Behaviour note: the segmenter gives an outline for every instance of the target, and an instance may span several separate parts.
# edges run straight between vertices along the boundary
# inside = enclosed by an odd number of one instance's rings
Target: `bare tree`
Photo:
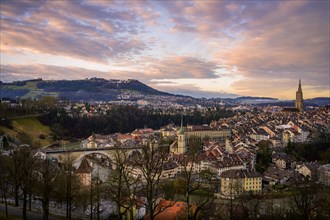
[[[186,155],[181,165],[182,169],[181,174],[179,179],[181,179],[179,186],[185,198],[186,205],[186,217],[189,219],[197,219],[200,212],[211,208],[212,204],[215,199],[213,195],[214,190],[213,186],[214,182],[215,173],[208,170],[201,171],[197,164],[198,160],[195,153],[191,153]]]
[[[19,206],[19,193],[20,187],[22,180],[21,166],[22,166],[21,162],[21,158],[19,153],[18,151],[14,151],[12,155],[10,157],[10,165],[9,170],[12,184],[15,201],[15,206]]]
[[[312,212],[317,209],[319,205],[318,200],[318,189],[317,185],[313,184],[308,184],[308,182],[305,182],[301,185],[299,185],[294,188],[294,190],[293,194],[290,199],[291,200],[293,215],[295,215],[301,219],[310,219],[312,216]]]
[[[239,206],[242,212],[242,217],[243,215],[245,219],[257,219],[257,216],[258,218],[261,207],[261,199],[259,195],[256,195],[248,191],[244,191],[243,194],[242,194],[237,198]]]
[[[330,204],[330,186],[324,185],[323,186],[319,186],[319,197],[317,202],[318,204],[318,209],[316,210],[317,216],[317,218],[321,219],[325,219],[330,216],[330,208],[329,210]]]
[[[70,219],[71,219],[72,205],[74,201],[75,198],[77,197],[81,190],[80,189],[80,182],[77,176],[73,175],[73,169],[72,162],[73,164],[73,159],[72,159],[69,154],[62,165],[61,163],[60,171],[59,171],[56,179],[56,183],[54,188],[56,196],[55,198],[59,201],[63,202],[64,201],[66,205],[66,217]]]
[[[15,160],[15,169],[19,169],[15,171],[17,176],[18,173],[19,187],[22,193],[23,199],[23,219],[27,219],[27,205],[28,195],[32,188],[33,187],[32,174],[35,167],[35,163],[36,159],[32,156],[30,147],[23,147],[14,152],[12,159]]]
[[[128,156],[124,150],[118,149],[115,153],[114,161],[112,161],[112,166],[113,164],[114,169],[111,173],[108,178],[107,184],[108,194],[112,200],[116,203],[117,207],[117,215],[119,220],[123,219],[123,216],[129,213],[130,219],[134,219],[133,212],[133,207],[136,200],[133,192],[138,180],[131,175],[135,167],[133,163],[129,160]]]
[[[91,189],[90,193],[91,193],[90,197],[91,201],[91,206],[93,209],[93,203],[97,205],[95,207],[96,209],[96,216],[98,220],[100,219],[100,214],[101,200],[104,198],[106,189],[105,190],[105,185],[100,178],[98,169],[96,172],[96,175],[92,176],[90,177],[92,178],[91,185]],[[91,214],[91,219],[92,217],[92,212]],[[93,175],[93,173],[91,174]]]
[[[41,201],[42,202],[43,214],[43,218],[44,220],[48,220],[49,212],[49,204],[50,200],[53,195],[57,177],[59,172],[57,165],[52,163],[48,160],[38,160],[36,164],[37,164],[37,168],[34,173],[36,182],[35,186],[33,190],[36,196],[36,199]]]
[[[0,177],[1,175],[0,182],[0,190],[3,192],[1,193],[5,204],[5,210],[7,219],[8,217],[8,206],[7,199],[8,195],[10,192],[10,188],[11,182],[9,168],[10,170],[10,158],[7,156],[0,155]]]
[[[226,202],[227,204],[226,206],[228,214],[229,214],[228,219],[232,220],[233,218],[234,220],[237,213],[239,205],[239,204],[237,200],[237,196],[242,193],[242,181],[239,179],[234,179],[232,178],[224,184],[222,182],[221,187],[221,195],[228,199],[227,200]],[[220,181],[224,181],[223,179]]]
[[[154,144],[152,143],[142,149],[142,154],[137,155],[134,161],[137,169],[141,171],[141,181],[142,189],[146,196],[147,204],[145,204],[147,208],[148,216],[149,214],[149,219],[154,220],[156,215],[157,215],[165,209],[157,209],[157,205],[160,199],[163,195],[161,184],[162,186],[161,177],[164,163],[166,159],[167,154],[164,150],[160,149],[155,149]]]

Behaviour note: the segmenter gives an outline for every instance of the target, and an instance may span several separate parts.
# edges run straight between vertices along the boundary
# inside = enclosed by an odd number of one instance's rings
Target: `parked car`
[[[85,211],[85,215],[88,215],[88,217],[91,213],[91,207],[92,206],[88,205],[86,210]],[[93,213],[97,213],[97,209],[96,206],[93,205],[92,207],[92,211]],[[103,212],[103,208],[101,205],[98,210],[99,213]]]

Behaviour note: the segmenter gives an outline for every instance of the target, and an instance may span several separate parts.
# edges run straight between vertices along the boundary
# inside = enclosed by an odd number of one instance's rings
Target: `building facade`
[[[216,141],[224,144],[226,139],[231,138],[232,132],[230,128],[211,128],[211,127],[207,125],[197,126],[189,125],[191,126],[187,126],[184,133],[185,135],[186,142],[189,142],[190,138],[195,139],[201,141],[205,139]]]
[[[248,170],[229,170],[224,172],[223,172],[220,177],[221,177],[221,186],[220,191],[222,196],[227,198],[231,198],[247,193],[257,194],[262,192],[262,176],[260,173]]]

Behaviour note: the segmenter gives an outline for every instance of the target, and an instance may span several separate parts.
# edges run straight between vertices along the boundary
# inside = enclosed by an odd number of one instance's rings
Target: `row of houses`
[[[330,133],[330,114],[328,110],[320,108],[316,110],[298,113],[276,112],[253,112],[239,113],[233,117],[220,119],[211,123],[222,126],[226,126],[232,129],[232,137],[234,145],[240,142],[255,144],[262,140],[270,140],[273,144],[274,147],[285,147],[289,140],[293,143],[296,142],[307,142],[318,138],[316,133],[323,133],[321,132]]]

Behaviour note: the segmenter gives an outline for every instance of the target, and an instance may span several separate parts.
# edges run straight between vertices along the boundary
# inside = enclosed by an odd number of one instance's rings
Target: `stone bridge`
[[[132,155],[137,152],[141,153],[144,147],[140,146],[135,146],[137,147],[116,147],[94,148],[84,148],[68,149],[64,149],[48,150],[44,151],[48,159],[56,159],[59,163],[63,163],[65,161],[69,159],[73,161],[73,163],[77,163],[79,161],[84,157],[88,155],[95,154],[101,154],[107,157],[110,161],[111,162],[115,160],[115,153],[117,150],[124,151],[125,153],[128,157]]]

